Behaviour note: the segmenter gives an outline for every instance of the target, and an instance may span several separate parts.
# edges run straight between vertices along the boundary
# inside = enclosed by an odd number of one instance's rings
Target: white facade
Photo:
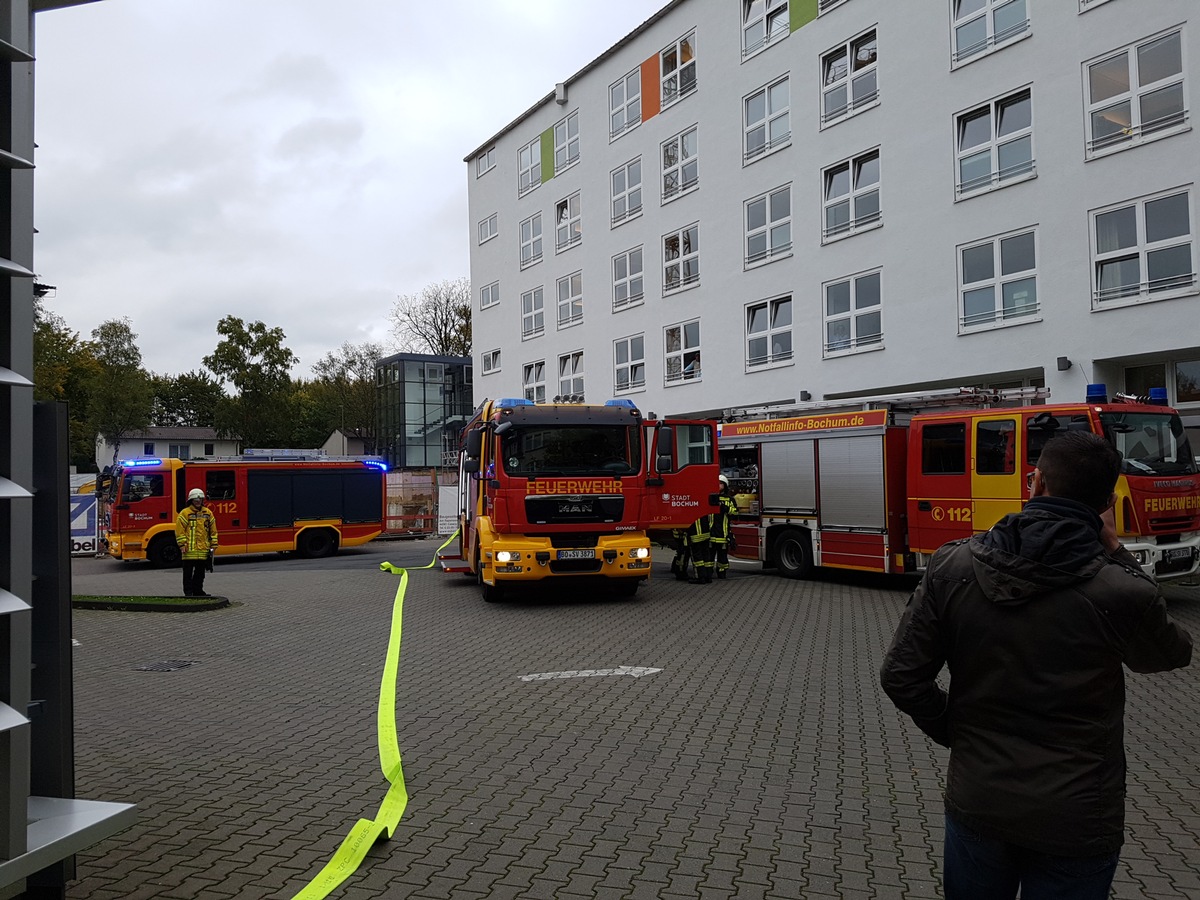
[[[969,384],[1048,386],[1056,400],[1081,399],[1087,382],[1106,382],[1112,392],[1165,384],[1172,402],[1200,417],[1199,141],[1189,107],[1200,86],[1200,8],[1191,0],[930,0],[918,3],[871,0],[675,0],[468,157],[476,397],[527,396],[539,400],[582,391],[590,402],[623,395],[660,414],[715,412],[732,407]],[[664,145],[695,128],[697,184],[664,200]],[[694,89],[652,114],[654,104],[675,87],[664,74],[688,37],[694,52]],[[626,304],[614,258],[641,249],[644,298]],[[539,155],[541,134],[554,126],[546,146],[578,161],[549,167],[522,193],[522,172]],[[520,228],[540,214],[541,260],[521,267],[533,244]],[[744,28],[760,16],[773,40],[747,51]],[[640,117],[612,136],[629,111],[621,104],[640,87]],[[704,362],[697,375],[683,371],[697,349]],[[629,189],[640,168],[640,212]],[[556,224],[569,243],[556,250]]]

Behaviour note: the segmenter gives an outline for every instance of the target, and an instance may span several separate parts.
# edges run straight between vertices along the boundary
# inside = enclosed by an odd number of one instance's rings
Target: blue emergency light
[[[379,460],[364,460],[364,465],[381,470],[385,472],[388,471],[388,465],[385,461]]]
[[[622,407],[632,409],[636,409],[635,403],[631,400],[627,398],[619,398],[617,399],[611,399],[604,402],[604,406],[609,407]]]
[[[135,458],[137,459],[122,460],[121,465],[126,468],[135,467],[160,466],[164,463],[161,458]]]
[[[1105,383],[1089,383],[1086,389],[1086,403],[1108,403],[1107,387]]]
[[[495,408],[500,409],[513,408],[523,406],[535,406],[533,402],[524,398],[499,398],[493,404]]]
[[[1149,389],[1149,403],[1153,405],[1160,405],[1164,406],[1168,405],[1168,399],[1166,387],[1153,387]]]

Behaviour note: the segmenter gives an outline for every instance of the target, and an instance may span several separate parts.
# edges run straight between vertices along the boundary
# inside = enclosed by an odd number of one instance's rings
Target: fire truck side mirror
[[[478,469],[478,460],[480,456],[482,448],[482,443],[484,431],[480,428],[467,433],[464,449],[467,458],[476,461],[476,472]]]
[[[479,471],[479,460],[476,458],[466,457],[463,461],[463,469],[466,474],[477,474]]]
[[[663,425],[658,428],[655,443],[655,469],[658,474],[668,473],[672,471],[674,466],[674,432],[670,426]]]

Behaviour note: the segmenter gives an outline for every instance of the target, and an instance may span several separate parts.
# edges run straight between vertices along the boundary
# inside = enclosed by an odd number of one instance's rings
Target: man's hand
[[[1111,506],[1100,514],[1102,528],[1100,536],[1101,542],[1106,552],[1112,553],[1120,549],[1121,543],[1117,535],[1115,517],[1115,507]]]

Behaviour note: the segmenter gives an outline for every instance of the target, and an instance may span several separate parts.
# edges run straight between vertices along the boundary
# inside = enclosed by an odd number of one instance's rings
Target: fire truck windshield
[[[627,476],[639,473],[642,459],[640,429],[635,425],[519,425],[502,435],[502,455],[504,471],[510,476],[537,477],[560,475],[592,475]]]
[[[1123,455],[1122,473],[1134,475],[1181,475],[1197,473],[1197,466],[1180,417],[1173,413],[1130,413],[1107,411],[1099,414],[1105,435]]]
[[[118,502],[126,503],[135,502],[149,498],[163,496],[164,492],[164,476],[160,473],[130,472],[126,471],[122,477]]]

